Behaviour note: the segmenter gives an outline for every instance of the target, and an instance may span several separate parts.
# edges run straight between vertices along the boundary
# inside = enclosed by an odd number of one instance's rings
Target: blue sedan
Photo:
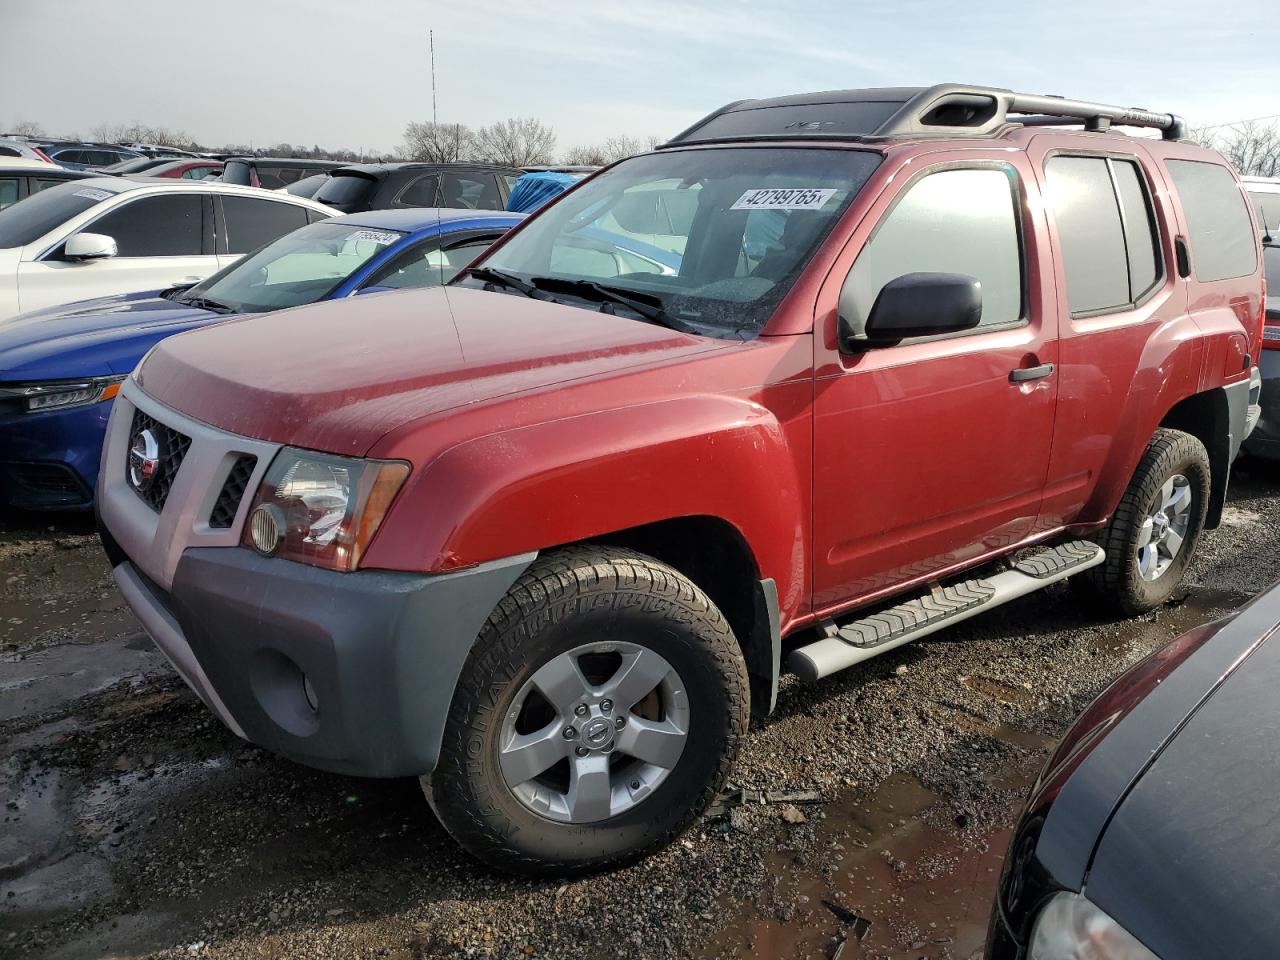
[[[0,326],[0,503],[23,509],[63,509],[91,507],[110,402],[126,377],[153,345],[165,337],[241,314],[258,313],[355,295],[446,283],[524,216],[493,211],[417,209],[378,210],[320,221],[279,238],[194,286],[108,297],[26,314]]]

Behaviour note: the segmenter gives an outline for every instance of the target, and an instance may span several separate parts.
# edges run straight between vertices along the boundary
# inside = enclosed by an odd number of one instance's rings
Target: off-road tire
[[[620,547],[567,547],[539,557],[509,590],[489,618],[467,660],[451,704],[438,765],[422,782],[427,798],[446,830],[468,851],[496,868],[536,875],[576,875],[626,865],[672,842],[696,820],[723,787],[747,730],[750,712],[748,674],[733,632],[718,608],[697,585],[663,562]],[[522,804],[505,782],[497,759],[500,724],[526,680],[547,661],[586,642],[601,640],[603,631],[661,653],[680,676],[689,694],[690,720],[687,743],[678,761],[652,795],[628,810],[598,823],[573,824],[546,819]]]
[[[1183,431],[1161,428],[1152,437],[1112,518],[1095,539],[1107,554],[1105,562],[1071,579],[1072,585],[1103,611],[1127,617],[1147,612],[1165,603],[1176,591],[1193,556],[1204,526],[1210,493],[1210,464],[1207,452],[1199,439]],[[1138,539],[1144,519],[1165,482],[1176,473],[1188,478],[1193,499],[1187,536],[1169,568],[1154,581],[1144,580],[1139,573],[1137,560]]]

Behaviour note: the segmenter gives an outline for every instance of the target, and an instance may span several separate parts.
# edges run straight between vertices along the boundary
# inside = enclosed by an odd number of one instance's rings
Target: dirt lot
[[[433,819],[415,781],[362,781],[308,771],[239,741],[204,710],[142,633],[116,593],[104,558],[84,522],[0,518],[0,957],[163,957],[830,957],[845,939],[842,958],[969,958],[979,953],[996,875],[1017,805],[1050,744],[1077,711],[1123,668],[1189,627],[1218,616],[1266,585],[1280,566],[1280,474],[1238,470],[1225,524],[1204,543],[1186,596],[1137,622],[1111,623],[1091,618],[1064,589],[1038,594],[813,686],[785,685],[775,717],[754,733],[735,774],[749,801],[707,818],[671,849],[632,869],[563,885],[510,879],[487,872],[456,850]]]

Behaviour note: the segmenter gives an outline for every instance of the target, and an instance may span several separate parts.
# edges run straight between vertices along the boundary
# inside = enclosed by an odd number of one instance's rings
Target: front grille
[[[144,502],[157,512],[162,510],[170,491],[174,479],[191,444],[189,437],[167,426],[140,410],[136,408],[130,434],[130,447],[135,439],[143,430],[149,430],[157,441],[158,463],[152,480],[140,487],[131,482],[129,456],[125,464],[126,480]]]
[[[258,459],[252,455],[242,455],[236,460],[227,477],[211,512],[209,523],[210,527],[225,529],[231,527]]]
[[[61,463],[41,462],[14,462],[0,465],[0,474],[7,474],[11,486],[8,500],[12,506],[33,507],[58,507],[87,506],[91,498],[89,489],[70,466]]]

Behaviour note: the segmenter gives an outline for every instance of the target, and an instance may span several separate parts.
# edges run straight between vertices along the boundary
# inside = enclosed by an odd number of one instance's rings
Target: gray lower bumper
[[[128,560],[114,568],[117,583],[150,635],[201,699],[238,735],[302,764],[342,773],[382,777],[424,774],[434,769],[454,688],[474,640],[499,600],[535,557],[534,553],[506,559],[454,574],[435,576],[377,571],[344,574],[262,556],[243,548],[187,549],[178,564],[171,593],[147,581]]]

